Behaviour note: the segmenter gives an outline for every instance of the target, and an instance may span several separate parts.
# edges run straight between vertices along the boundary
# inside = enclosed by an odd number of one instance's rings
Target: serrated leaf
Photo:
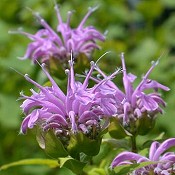
[[[54,168],[59,166],[58,162],[57,160],[47,159],[24,159],[19,161],[18,161],[3,165],[0,167],[0,171],[5,170],[12,167],[16,166],[29,165],[46,165],[50,167],[50,168]]]
[[[114,168],[114,172],[118,174],[116,175],[126,175],[126,174],[134,171],[149,165],[153,164],[157,164],[159,162],[150,161],[148,162],[144,162],[137,164],[132,164],[128,165],[130,164],[125,165],[121,165]]]

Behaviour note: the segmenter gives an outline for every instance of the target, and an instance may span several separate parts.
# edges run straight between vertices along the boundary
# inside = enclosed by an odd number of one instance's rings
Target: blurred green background
[[[151,78],[155,79],[171,88],[171,91],[162,94],[167,104],[164,114],[162,116],[158,116],[155,129],[146,137],[140,140],[151,139],[164,132],[166,137],[175,137],[175,131],[174,123],[175,119],[175,90],[174,86],[175,74],[175,1],[173,0],[89,0],[73,0],[71,1],[65,0],[57,1],[60,6],[61,16],[66,20],[67,10],[75,10],[71,20],[72,27],[76,27],[87,12],[89,6],[99,5],[98,10],[93,13],[87,21],[86,25],[94,25],[99,31],[103,32],[108,31],[105,43],[99,43],[102,49],[93,53],[93,59],[96,59],[106,51],[113,51],[100,61],[100,66],[106,73],[112,73],[116,68],[121,66],[119,55],[121,52],[125,52],[125,57],[128,71],[141,77],[149,68],[152,60],[156,60],[161,56],[160,62],[151,75]],[[43,82],[45,77],[43,77],[38,66],[32,64],[30,60],[26,60],[22,61],[17,58],[24,55],[27,45],[31,41],[22,35],[11,35],[7,32],[11,30],[16,30],[21,27],[27,32],[34,33],[41,27],[28,8],[40,13],[43,18],[56,30],[57,20],[55,11],[53,10],[54,4],[54,0],[1,0],[0,3],[0,140],[0,165],[14,161],[27,158],[49,158],[39,147],[35,139],[35,132],[29,132],[24,136],[18,134],[23,115],[20,106],[22,102],[17,100],[21,91],[28,93],[33,86],[29,83],[20,75],[13,70],[14,69],[24,74],[29,74],[32,78],[38,82]],[[41,175],[53,174],[51,175],[68,174],[72,174],[65,170],[52,169],[42,166],[25,166],[21,167],[16,167],[0,173],[4,175],[33,175],[37,174]],[[121,77],[114,79],[119,86],[121,86]],[[110,163],[112,157],[108,156],[107,161]],[[109,147],[103,149],[109,150]]]

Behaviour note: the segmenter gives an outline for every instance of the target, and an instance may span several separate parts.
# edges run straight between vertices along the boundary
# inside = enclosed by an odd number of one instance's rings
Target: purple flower
[[[139,169],[134,172],[135,175],[148,174],[150,173],[148,172],[154,172],[155,174],[164,175],[169,175],[175,173],[175,153],[173,152],[167,152],[165,153],[169,148],[174,147],[175,147],[175,138],[171,138],[167,140],[166,140],[162,143],[160,145],[160,143],[156,141],[152,143],[149,152],[149,158],[143,156],[138,154],[126,151],[127,152],[123,152],[116,156],[111,165],[112,167],[113,168],[120,165],[129,164],[133,164],[133,162],[139,163],[144,162],[151,161],[155,162],[155,163]]]
[[[123,100],[123,121],[127,123],[129,120],[142,117],[144,115],[146,115],[151,118],[155,116],[155,114],[163,112],[160,106],[160,105],[165,106],[165,103],[161,96],[158,92],[158,89],[163,89],[161,90],[167,91],[170,89],[154,80],[149,79],[149,75],[157,64],[158,64],[158,61],[153,63],[151,67],[143,77],[142,80],[134,90],[133,85],[133,84],[136,78],[136,76],[130,73],[128,75],[127,73],[124,59],[124,55],[123,53],[121,54],[123,73],[123,83],[125,91],[125,97]],[[144,92],[147,90],[152,90],[153,92],[148,93]]]
[[[65,70],[68,75],[67,93],[65,94],[58,86],[46,70],[43,63],[41,66],[44,72],[52,84],[51,88],[47,86],[42,86],[31,79],[26,74],[25,77],[28,81],[36,86],[40,90],[38,93],[31,88],[32,96],[26,96],[21,93],[21,98],[25,100],[21,106],[26,116],[22,123],[21,128],[21,133],[26,133],[28,128],[32,129],[36,125],[40,127],[44,131],[53,130],[56,135],[61,138],[68,138],[72,134],[80,132],[91,138],[95,138],[106,126],[107,118],[105,120],[104,116],[108,116],[100,106],[98,93],[96,93],[96,89],[100,86],[100,83],[88,89],[88,82],[91,75],[95,66],[96,65],[92,62],[91,68],[88,73],[83,83],[75,80],[74,74],[73,63],[72,58],[69,62],[70,70]]]
[[[121,57],[123,73],[123,80],[124,92],[117,87],[111,80],[107,81],[104,82],[106,86],[102,86],[101,89],[101,94],[105,94],[105,96],[110,96],[110,101],[113,106],[110,110],[110,114],[118,117],[124,125],[128,125],[131,121],[135,121],[140,118],[146,116],[153,119],[157,113],[161,113],[163,112],[161,108],[161,106],[165,107],[165,103],[161,96],[158,92],[158,89],[161,89],[167,91],[170,89],[154,80],[149,79],[149,75],[157,64],[159,63],[157,62],[153,63],[151,67],[148,71],[143,77],[141,81],[134,90],[133,85],[133,84],[136,78],[136,76],[130,73],[127,73],[126,67],[125,64],[124,55],[122,52]],[[97,66],[96,69],[104,79],[108,79],[108,75],[107,77]],[[101,80],[95,79],[95,81],[99,82]],[[145,91],[150,90],[147,92]]]
[[[58,59],[60,61],[65,63],[70,57],[72,51],[75,57],[81,53],[85,54],[88,58],[89,57],[94,49],[99,49],[99,47],[96,42],[97,40],[104,41],[106,37],[96,30],[93,26],[89,26],[85,27],[84,25],[87,19],[96,8],[89,8],[89,10],[77,28],[72,29],[70,26],[70,20],[72,13],[73,12],[68,12],[67,22],[65,24],[62,20],[59,9],[56,5],[55,8],[59,24],[58,25],[56,31],[55,31],[47,24],[45,20],[40,17],[38,13],[34,15],[39,19],[40,24],[44,27],[41,29],[35,34],[31,34],[21,31],[19,32],[24,35],[25,35],[30,39],[33,41],[28,45],[27,51],[22,59],[26,59],[28,58],[32,59],[33,62],[36,62],[36,60],[41,59],[41,62],[45,62],[52,58]]]

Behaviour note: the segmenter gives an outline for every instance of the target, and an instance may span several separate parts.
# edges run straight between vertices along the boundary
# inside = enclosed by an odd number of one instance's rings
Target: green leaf
[[[162,140],[164,138],[165,134],[165,132],[161,132],[158,136],[153,139],[154,140]]]
[[[54,168],[58,167],[62,168],[63,167],[70,169],[73,173],[78,174],[80,174],[86,164],[76,160],[70,157],[66,158],[59,158],[58,160],[46,159],[26,159],[18,161],[3,165],[0,167],[0,171],[5,170],[12,167],[26,165],[45,165],[51,167],[49,168]]]
[[[16,166],[27,165],[46,165],[50,167],[50,168],[54,168],[59,166],[58,162],[57,160],[47,159],[24,159],[19,161],[18,161],[3,165],[0,167],[0,171],[5,170],[12,167]]]
[[[130,136],[131,134],[124,129],[117,118],[115,117],[116,118],[111,118],[110,120],[110,124],[108,128],[108,129],[110,136],[116,139],[121,139],[127,137],[125,136]]]
[[[152,118],[147,116],[147,114],[144,115],[136,121],[137,133],[139,135],[145,135],[147,134],[154,128],[155,124],[155,119]]]
[[[50,156],[54,158],[64,157],[68,156],[68,153],[64,147],[64,146],[60,140],[55,136],[53,132],[50,131],[46,133],[38,133],[37,136],[37,140],[41,148],[45,150],[46,153]]]
[[[106,173],[104,169],[105,168],[98,168],[94,167],[96,168],[92,168],[88,171],[88,175],[106,175]]]
[[[147,140],[142,144],[142,148],[150,148],[150,145],[155,141],[162,142],[166,140],[164,138],[163,140],[165,133],[166,132],[164,132],[160,133],[157,137],[150,139],[152,140]],[[143,155],[142,153],[141,155]]]
[[[75,158],[79,158],[79,153],[83,152],[84,153],[89,156],[94,156],[98,154],[100,149],[101,142],[101,138],[91,139],[90,139],[87,137],[82,133],[79,133],[72,135],[68,146],[67,148],[71,156]]]
[[[74,173],[76,174],[80,174],[81,173],[83,169],[86,164],[86,163],[81,162],[70,157],[66,158],[59,158],[60,169],[61,167],[65,167],[69,169]]]
[[[115,173],[117,173],[117,175],[126,175],[126,174],[136,170],[152,164],[156,164],[159,162],[148,161],[150,162],[143,162],[138,164],[134,164],[128,165],[129,164],[125,165],[121,165],[114,168]]]

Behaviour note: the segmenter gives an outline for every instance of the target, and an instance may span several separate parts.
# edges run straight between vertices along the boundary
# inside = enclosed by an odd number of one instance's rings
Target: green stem
[[[137,153],[137,149],[136,140],[136,136],[134,135],[132,136],[131,137],[131,144],[132,152]]]

